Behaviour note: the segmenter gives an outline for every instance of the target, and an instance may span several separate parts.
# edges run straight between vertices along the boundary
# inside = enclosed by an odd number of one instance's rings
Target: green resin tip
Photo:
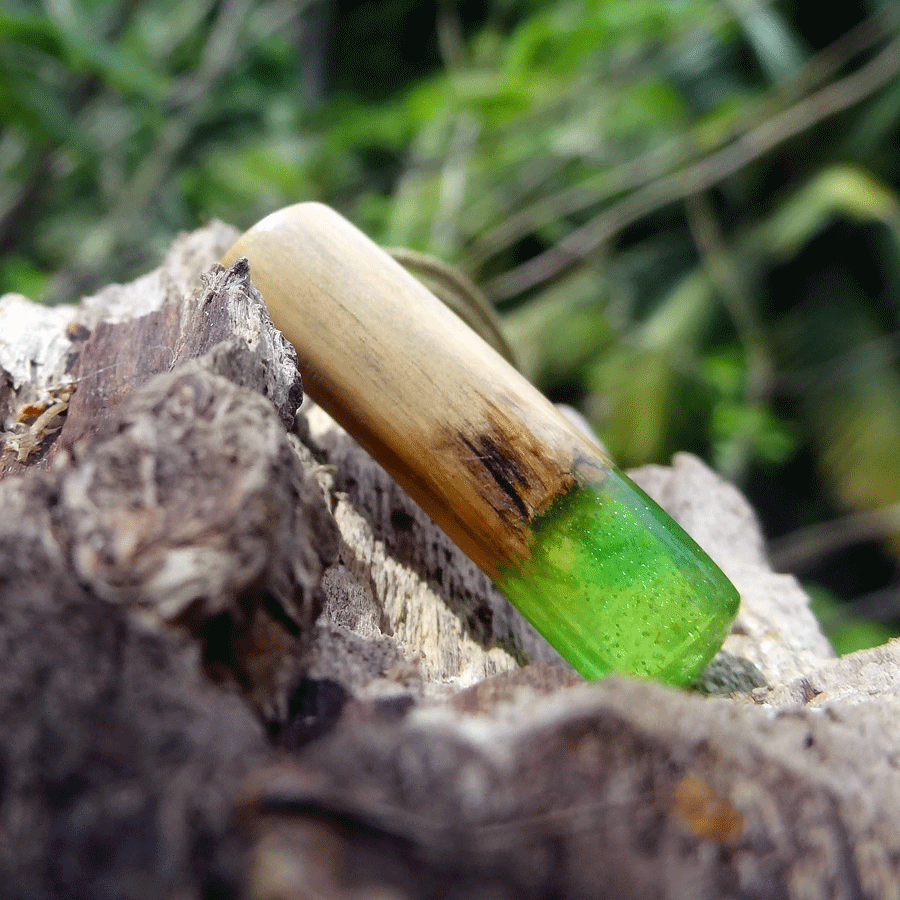
[[[689,685],[721,647],[737,611],[740,599],[736,589],[710,558],[655,502],[618,470],[610,469],[602,480],[581,486],[557,498],[532,523],[531,557],[496,580],[499,588],[538,630],[581,674],[591,679],[613,671],[656,678],[675,685]]]

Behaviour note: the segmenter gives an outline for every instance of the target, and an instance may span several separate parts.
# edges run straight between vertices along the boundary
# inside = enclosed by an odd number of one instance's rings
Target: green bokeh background
[[[0,288],[59,303],[154,267],[175,235],[217,217],[244,228],[279,206],[309,198],[331,203],[380,242],[429,252],[471,276],[496,304],[524,372],[553,398],[580,407],[624,466],[667,461],[675,450],[693,450],[746,492],[759,512],[776,566],[810,583],[823,619],[840,651],[882,641],[900,627],[900,14],[894,2],[772,3],[759,0],[557,0],[309,2],[226,0],[2,2],[0,9]]]

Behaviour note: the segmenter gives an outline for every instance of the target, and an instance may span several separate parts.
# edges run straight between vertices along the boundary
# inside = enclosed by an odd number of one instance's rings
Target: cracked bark
[[[897,644],[835,660],[793,578],[772,572],[747,501],[691,456],[632,474],[723,567],[742,593],[742,608],[732,634],[702,683],[715,697],[617,677],[585,685],[375,463],[319,409],[304,404],[293,352],[271,325],[245,270],[214,267],[235,232],[215,224],[178,240],[158,271],[70,307],[47,310],[11,296],[0,298],[0,646],[0,893],[12,897],[584,897],[893,897],[900,893],[900,706]]]

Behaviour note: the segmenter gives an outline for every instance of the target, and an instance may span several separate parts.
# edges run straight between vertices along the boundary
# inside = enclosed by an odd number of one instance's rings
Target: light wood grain
[[[574,429],[555,407],[509,364],[393,259],[337,213],[322,204],[302,203],[272,214],[243,235],[222,259],[227,266],[242,256],[249,260],[251,278],[262,293],[274,321],[297,350],[306,392],[343,425],[393,476],[472,560],[493,577],[529,552],[530,520],[559,494],[573,487],[573,461],[606,459],[594,443]]]

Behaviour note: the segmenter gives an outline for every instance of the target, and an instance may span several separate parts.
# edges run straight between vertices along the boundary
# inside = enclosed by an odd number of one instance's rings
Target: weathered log
[[[892,897],[900,893],[900,820],[898,644],[836,660],[794,579],[770,571],[752,511],[740,495],[692,457],[631,473],[695,538],[738,586],[743,601],[735,628],[700,685],[718,698],[615,677],[586,686],[388,476],[318,408],[303,405],[294,354],[271,324],[246,271],[215,266],[235,232],[216,225],[180,239],[157,272],[66,308],[45,310],[17,297],[0,297],[0,644],[0,893],[12,897],[661,897]]]

